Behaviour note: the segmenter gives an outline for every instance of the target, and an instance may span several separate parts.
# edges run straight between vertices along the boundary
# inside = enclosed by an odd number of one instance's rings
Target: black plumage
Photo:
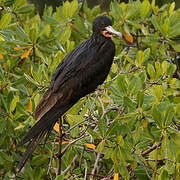
[[[66,56],[59,65],[56,70],[52,77],[50,86],[43,96],[39,104],[36,109],[34,114],[34,118],[38,121],[29,131],[19,144],[19,146],[25,144],[23,143],[29,142],[27,149],[22,158],[18,166],[19,170],[23,167],[28,157],[34,150],[44,136],[50,133],[54,125],[63,114],[69,109],[82,97],[92,92],[96,89],[98,85],[102,84],[106,78],[110,70],[113,60],[115,53],[115,45],[112,39],[112,32],[119,36],[118,32],[113,30],[111,26],[112,22],[108,17],[104,16],[98,16],[93,22],[93,33],[91,37],[83,42],[79,45]]]

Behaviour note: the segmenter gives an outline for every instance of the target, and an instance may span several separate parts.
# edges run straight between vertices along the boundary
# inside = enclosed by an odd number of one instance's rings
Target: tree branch
[[[68,172],[72,167],[78,157],[79,156],[75,155],[70,165],[64,170],[62,174],[65,175],[68,173]]]
[[[93,178],[96,168],[97,168],[100,157],[100,153],[98,153],[96,158],[94,166],[91,172],[91,175],[90,180],[93,180]]]
[[[62,119],[60,116],[59,121],[59,137],[58,152],[58,166],[57,175],[61,175],[61,165],[62,155],[61,151],[62,143]]]

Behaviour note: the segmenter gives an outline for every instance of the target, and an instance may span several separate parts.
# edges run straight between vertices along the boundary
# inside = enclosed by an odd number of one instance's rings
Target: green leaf
[[[169,8],[169,12],[171,15],[174,11],[175,7],[175,2],[172,2]]]
[[[57,177],[53,180],[64,180],[64,176],[63,175],[60,175],[56,176]]]
[[[123,99],[124,105],[125,105],[131,109],[131,110],[135,110],[136,109],[136,105],[135,102],[133,102],[130,98],[125,96]]]
[[[168,175],[168,171],[164,169],[163,169],[158,179],[163,180],[169,180],[170,179]]]
[[[175,51],[180,52],[180,44],[171,44],[171,45]]]
[[[145,71],[141,71],[143,72],[140,72],[139,76],[143,84],[146,80],[147,78],[147,76]]]
[[[70,18],[71,16],[71,10],[70,9],[72,8],[70,2],[69,1],[65,1],[63,4],[63,5],[62,9],[64,18]]]
[[[105,145],[105,141],[103,140],[98,144],[97,148],[97,152],[100,153],[103,151]]]
[[[64,29],[60,35],[59,40],[62,44],[64,43],[70,38],[71,34],[71,30],[70,26],[67,26],[65,29],[65,31]],[[67,2],[67,1],[66,0],[66,2]]]
[[[5,13],[7,14],[2,15],[0,22],[0,29],[3,29],[7,27],[11,21],[11,14],[9,13]]]
[[[111,123],[110,127],[108,129],[107,133],[107,137],[113,135],[118,134],[116,132],[120,130],[119,128],[119,124],[118,121],[113,121],[115,122]]]
[[[117,79],[116,81],[119,89],[122,94],[123,92],[123,95],[127,95],[127,85],[125,79],[125,75],[121,74],[120,74]]]
[[[8,111],[13,112],[14,111],[16,107],[16,103],[19,102],[19,96],[15,96],[11,102],[10,106],[10,110]]]
[[[102,136],[103,137],[105,137],[106,129],[106,120],[104,119],[100,119],[98,122],[98,126],[100,133]]]
[[[151,22],[152,20],[152,23],[156,30],[161,31],[160,25],[157,17],[158,16],[152,15]]]
[[[152,116],[154,120],[158,125],[161,129],[162,127],[162,121],[163,117],[162,119],[162,113],[158,110],[156,106],[154,105],[152,109]]]
[[[77,10],[78,8],[78,1],[76,0],[74,0],[70,3],[71,7],[70,13],[70,17],[71,19]]]
[[[156,75],[156,79],[158,79],[162,74],[161,64],[157,61],[155,63]]]
[[[118,143],[120,146],[124,146],[124,140],[122,136],[117,136],[116,138]]]
[[[175,132],[177,133],[174,133],[170,135],[172,140],[173,140],[173,141],[178,147],[179,149],[180,147],[180,132]]]
[[[17,26],[16,29],[16,31],[19,36],[20,37],[27,41],[29,41],[30,40],[28,36],[24,30],[21,26]]]
[[[137,95],[137,103],[138,107],[142,107],[144,102],[144,95],[143,91],[139,91]]]
[[[140,140],[142,136],[143,131],[141,126],[139,122],[136,124],[136,127],[135,132],[133,137],[135,142],[136,145]]]
[[[144,50],[144,62],[145,62],[150,58],[150,54],[151,52],[150,48],[148,48]]]
[[[52,25],[58,25],[59,23],[60,22],[53,17],[47,16],[43,16],[43,20],[48,23]]]
[[[162,26],[161,29],[162,34],[165,38],[166,37],[169,31],[169,25],[166,21]]]
[[[154,85],[153,91],[154,89],[154,93],[158,100],[160,101],[162,98],[163,94],[163,90],[161,85],[156,85],[155,87]]]
[[[167,73],[168,66],[168,62],[167,61],[163,61],[162,64],[162,69],[163,73]]]
[[[32,4],[28,4],[28,5],[21,7],[17,9],[17,13],[23,14],[30,13],[34,11],[34,5]]]
[[[37,82],[28,75],[25,73],[24,74],[25,78],[30,82],[33,84],[37,86],[40,84]]]
[[[32,160],[32,165],[39,166],[40,166],[44,164],[48,163],[48,158],[50,158],[46,155],[43,155],[39,154],[41,155],[34,156]]]
[[[150,10],[151,6],[150,5],[149,0],[144,0],[141,5],[140,14],[141,18],[145,18],[148,14]]]
[[[115,2],[111,2],[111,6],[110,7],[111,11],[110,12],[113,17],[117,20],[122,20],[123,16],[122,18],[123,13],[122,9],[119,5],[117,1],[113,1]]]
[[[129,173],[127,168],[125,167],[127,166],[123,166],[122,163],[119,167],[119,171],[122,176],[126,179],[129,179]]]
[[[180,103],[176,105],[176,112],[178,115],[180,119]]]
[[[83,116],[79,115],[66,114],[68,123],[71,125],[72,125],[81,121],[84,120]]]
[[[149,74],[151,79],[154,80],[156,75],[154,67],[152,64],[148,64],[147,69],[148,74]]]
[[[135,64],[140,67],[142,67],[144,60],[144,55],[143,51],[139,50],[136,56],[136,59]]]
[[[176,65],[174,64],[169,64],[167,71],[167,75],[173,75],[173,74],[176,70]]]
[[[15,0],[14,5],[15,9],[26,5],[26,0]]]
[[[174,109],[172,105],[169,105],[166,111],[164,119],[164,124],[166,127],[170,125],[172,121],[174,114]]]
[[[91,134],[92,135],[94,139],[96,139],[100,138],[99,134],[95,131],[94,131],[90,128],[88,128],[87,132]]]

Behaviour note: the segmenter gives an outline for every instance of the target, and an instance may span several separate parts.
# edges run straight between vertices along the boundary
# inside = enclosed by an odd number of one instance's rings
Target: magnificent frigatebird
[[[48,136],[52,129],[55,124],[62,115],[69,109],[81,98],[88,94],[94,92],[97,86],[102,84],[106,78],[110,70],[113,60],[115,53],[115,45],[112,39],[112,34],[122,37],[122,33],[115,31],[112,27],[112,21],[106,16],[99,16],[93,20],[93,32],[90,38],[84,41],[74,49],[61,61],[52,77],[51,81],[50,86],[43,96],[41,100],[35,110],[34,117],[38,121],[28,132],[18,145],[19,146],[29,142],[26,151],[23,155],[18,167],[20,171],[21,170],[30,154],[34,151],[37,146],[44,136]]]

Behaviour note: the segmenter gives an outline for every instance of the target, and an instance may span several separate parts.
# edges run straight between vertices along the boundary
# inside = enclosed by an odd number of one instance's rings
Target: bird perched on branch
[[[18,145],[19,146],[29,142],[26,151],[23,155],[18,167],[19,171],[20,171],[26,162],[29,155],[33,152],[44,136],[48,137],[55,124],[62,115],[76,103],[79,99],[95,90],[97,86],[102,84],[106,78],[110,70],[113,60],[115,53],[115,45],[112,39],[112,34],[122,37],[122,33],[115,31],[112,27],[112,21],[106,16],[98,16],[93,22],[93,33],[91,37],[83,42],[70,52],[62,61],[58,66],[55,72],[52,77],[49,89],[45,92],[41,100],[35,110],[34,117],[38,121],[28,132]]]

